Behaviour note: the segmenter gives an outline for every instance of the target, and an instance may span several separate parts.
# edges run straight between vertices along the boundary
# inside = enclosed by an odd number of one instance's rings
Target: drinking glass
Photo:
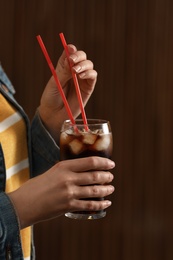
[[[96,156],[105,157],[110,159],[112,155],[113,141],[110,123],[109,121],[100,119],[87,119],[87,125],[84,125],[82,119],[77,119],[73,125],[70,120],[67,120],[63,123],[60,136],[60,156],[61,160],[64,160],[80,158],[92,156]],[[69,218],[78,219],[98,219],[107,215],[105,209],[100,211],[81,211],[69,212],[64,215]],[[87,198],[84,200],[104,200],[104,198]]]

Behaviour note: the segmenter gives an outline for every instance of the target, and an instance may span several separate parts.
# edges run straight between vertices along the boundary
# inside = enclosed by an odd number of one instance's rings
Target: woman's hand
[[[105,197],[113,193],[114,187],[108,183],[113,181],[113,176],[109,171],[115,167],[114,162],[108,159],[99,157],[90,157],[81,159],[69,160],[60,162],[43,174],[28,181],[17,190],[8,194],[12,201],[16,210],[22,228],[26,227],[33,224],[41,221],[59,216],[67,212],[76,211],[95,211],[102,210],[110,206],[111,202],[108,200],[97,201],[91,200],[80,200],[83,198]]]
[[[42,95],[40,105],[38,110],[43,123],[47,129],[56,141],[59,139],[59,132],[62,124],[65,119],[69,119],[61,97],[54,80],[54,77],[52,76],[47,85]],[[88,60],[85,52],[77,50],[75,46],[70,44],[68,48],[70,56],[70,63],[71,61],[73,71],[75,71],[77,75],[84,106],[85,106],[93,91],[96,83],[97,77],[97,72],[93,68],[93,63],[89,60]],[[62,86],[68,102],[73,114],[75,119],[80,113],[80,109],[79,104],[77,98],[75,87],[73,83],[72,76],[66,56],[65,52],[64,50],[57,64],[56,69],[57,74]]]

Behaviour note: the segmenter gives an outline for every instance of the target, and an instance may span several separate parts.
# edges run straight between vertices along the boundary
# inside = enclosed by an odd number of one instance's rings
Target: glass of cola
[[[60,156],[61,160],[66,160],[86,157],[91,156],[96,156],[105,157],[111,159],[113,146],[113,140],[110,122],[105,120],[99,119],[87,119],[87,125],[84,125],[82,119],[77,119],[73,125],[69,119],[65,121],[62,126],[60,138]],[[65,216],[70,218],[77,219],[98,219],[104,217],[107,211],[103,210],[99,211],[92,212],[88,211],[70,212],[66,213]],[[104,198],[87,198],[84,200],[104,200]]]

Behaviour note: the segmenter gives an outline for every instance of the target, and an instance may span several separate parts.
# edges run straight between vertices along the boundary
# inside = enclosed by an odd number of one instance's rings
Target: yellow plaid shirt
[[[25,182],[29,179],[29,168],[28,153],[27,142],[26,127],[23,119],[18,111],[4,98],[2,94],[0,94],[0,142],[2,146],[5,160],[6,172],[6,192],[9,193],[18,188]],[[30,260],[31,248],[31,228],[29,227],[21,230],[21,240],[24,258],[26,260]]]

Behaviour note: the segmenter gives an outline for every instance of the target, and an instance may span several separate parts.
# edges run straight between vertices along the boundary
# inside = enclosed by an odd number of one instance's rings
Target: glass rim
[[[110,124],[110,121],[108,120],[100,119],[96,118],[96,119],[89,118],[88,120],[87,118],[87,123],[86,125],[83,121],[83,119],[77,119],[75,120],[75,124],[72,123],[70,119],[65,120],[63,124],[68,124],[72,126],[84,126],[97,125]]]

